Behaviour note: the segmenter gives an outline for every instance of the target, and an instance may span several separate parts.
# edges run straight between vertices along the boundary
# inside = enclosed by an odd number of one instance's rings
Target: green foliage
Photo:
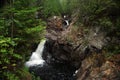
[[[118,5],[120,2],[120,1],[116,0],[79,0],[79,18],[78,22],[79,20],[83,25],[88,27],[88,26],[90,27],[91,26],[95,27],[93,26],[99,26],[101,30],[105,31],[108,37],[112,38],[110,39],[115,38],[115,40],[119,39],[120,35],[120,15],[119,17],[120,11],[119,13],[120,9],[120,5]],[[119,54],[120,52],[119,48],[120,49],[119,43],[115,42],[116,43],[112,43],[112,40],[110,44],[109,42],[109,46],[105,47],[107,48],[105,49],[108,54],[105,55],[110,56],[111,56],[115,54]]]
[[[44,17],[46,18],[54,15],[58,15],[61,16],[63,14],[67,14],[71,15],[74,9],[76,9],[78,6],[78,1],[80,0],[44,0],[43,3],[44,4],[40,4],[43,6],[42,11],[41,11]]]
[[[89,25],[98,25],[103,27],[106,26],[104,27],[109,26],[113,26],[112,22],[113,24],[113,21],[116,19],[115,16],[118,16],[118,12],[117,12],[119,9],[117,4],[112,0],[105,0],[107,1],[101,0],[79,0],[80,4],[79,3],[80,8],[78,9],[80,9],[80,13],[79,18],[80,16],[80,21],[86,24],[89,23]],[[111,19],[115,19],[113,20]]]
[[[10,2],[1,9],[0,14],[0,49],[0,68],[1,66],[0,74],[1,74],[0,78],[4,79],[5,80],[22,80],[19,78],[24,76],[18,75],[20,66],[24,66],[25,57],[31,52],[32,48],[31,46],[36,43],[40,42],[40,41],[43,37],[44,32],[46,23],[40,19],[36,19],[35,16],[36,11],[41,8],[36,6],[36,0],[30,0],[32,1],[26,0],[10,0]],[[23,70],[22,72],[24,72]],[[27,80],[26,78],[25,80]]]
[[[114,44],[114,43],[110,45],[108,45],[105,49],[105,51],[108,53],[104,54],[107,56],[105,57],[109,57],[107,58],[111,57],[116,54],[120,54],[120,45]]]
[[[6,37],[0,36],[0,68],[1,66],[0,74],[4,73],[3,74],[3,78],[5,74],[5,76],[6,76],[8,80],[12,80],[12,79],[16,80],[20,80],[16,77],[15,76],[15,75],[7,71],[15,69],[17,66],[18,60],[21,60],[22,59],[22,55],[15,53],[14,52],[14,48],[17,44],[14,42],[18,39],[13,39],[9,37]]]
[[[36,43],[40,42],[40,41],[43,37],[45,30],[46,23],[40,19],[36,19],[35,15],[39,10],[40,17],[48,18],[54,15],[59,15],[66,14],[70,15],[74,14],[76,10],[80,13],[78,13],[79,20],[77,21],[81,24],[83,24],[86,26],[99,26],[102,28],[110,35],[114,33],[114,36],[118,38],[120,37],[120,18],[119,14],[120,8],[120,4],[119,6],[120,1],[116,0],[7,0],[5,1],[6,5],[2,6],[2,8],[0,8],[0,54],[0,68],[1,66],[0,74],[3,76],[0,76],[1,79],[1,77],[6,80],[24,80],[21,78],[24,78],[24,75],[28,75],[26,76],[30,77],[29,73],[27,73],[27,70],[21,69],[23,70],[18,70],[23,64],[26,59],[27,55],[32,51],[32,47],[30,47]],[[110,53],[115,54],[120,53],[120,45],[119,47],[116,43],[115,45],[109,46],[106,50]],[[34,80],[39,80],[39,78],[33,77]],[[69,42],[71,38],[68,38]],[[26,80],[27,80],[27,78],[23,79]],[[35,2],[37,1],[38,3]]]
[[[7,80],[20,80],[19,77],[14,74],[10,72],[4,72],[4,76],[5,74],[7,78]]]
[[[10,64],[10,59],[14,58],[21,59],[23,58],[18,54],[12,52],[14,52],[14,46],[16,46],[16,44],[14,40],[16,39],[12,40],[12,39],[8,37],[9,38],[5,37],[2,37],[1,35],[0,40],[0,48],[1,48],[0,52],[1,54],[0,59],[2,60],[0,60],[2,63],[2,65],[9,64]]]
[[[74,11],[77,11],[75,10],[79,8],[79,0],[61,0],[61,4],[63,12],[66,14],[67,14],[71,15],[75,13]]]
[[[42,12],[44,17],[46,18],[50,16],[56,15],[60,15],[61,10],[61,6],[59,0],[55,0],[49,1],[51,0],[45,0],[42,5],[43,5],[43,7]]]

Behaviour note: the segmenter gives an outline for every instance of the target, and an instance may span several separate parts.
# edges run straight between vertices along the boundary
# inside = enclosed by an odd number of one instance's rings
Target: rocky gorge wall
[[[48,19],[47,31],[46,38],[53,42],[52,46],[50,48],[53,57],[59,61],[65,61],[69,63],[73,66],[75,67],[76,71],[74,70],[75,71],[75,75],[77,78],[77,80],[120,80],[120,59],[117,58],[117,62],[113,60],[106,59],[105,55],[103,54],[107,54],[104,51],[104,47],[109,44],[109,42],[108,44],[109,39],[106,35],[106,32],[101,29],[97,26],[98,27],[89,27],[85,28],[80,25],[78,26],[74,25],[74,21],[72,24],[72,19],[70,25],[66,27],[63,24],[63,18],[59,17],[53,18],[55,17]],[[114,57],[120,56],[120,55],[115,55]],[[50,61],[49,59],[48,62]]]
[[[49,18],[47,22],[46,33],[45,37],[47,38],[46,43],[45,43],[42,57],[45,61],[43,65],[41,65],[30,67],[30,72],[32,73],[33,71],[35,75],[40,77],[43,80],[120,80],[120,58],[119,60],[120,54],[112,56],[115,58],[106,58],[105,54],[106,54],[105,50],[103,49],[109,44],[110,39],[106,36],[106,32],[105,32],[99,27],[92,27],[94,26],[89,27],[85,27],[82,25],[75,25],[75,17],[74,19],[68,18],[64,19],[64,17],[54,16],[50,18]],[[68,20],[69,24],[69,26],[67,22],[67,26],[65,20]]]

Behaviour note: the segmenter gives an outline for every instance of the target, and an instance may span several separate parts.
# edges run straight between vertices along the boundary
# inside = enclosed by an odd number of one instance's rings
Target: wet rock
[[[77,64],[80,64],[80,61],[74,59],[80,59],[78,58],[74,58],[79,56],[74,56],[76,55],[75,53],[73,57],[73,52],[72,45],[68,44],[61,44],[55,41],[49,40],[48,40],[45,45],[45,47],[43,53],[43,59],[47,61],[45,62],[52,64],[50,63],[55,63],[66,62],[74,66],[75,67],[79,67],[77,66],[76,65]],[[75,65],[73,63],[76,63]]]

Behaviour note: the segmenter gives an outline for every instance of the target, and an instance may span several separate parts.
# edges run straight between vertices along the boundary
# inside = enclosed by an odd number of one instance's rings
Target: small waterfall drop
[[[68,20],[65,20],[67,26],[69,26],[69,24]]]
[[[39,44],[35,52],[33,52],[29,60],[29,62],[28,60],[25,64],[26,67],[37,66],[35,65],[40,65],[41,64],[42,66],[45,61],[44,59],[43,61],[42,54],[44,49],[44,45],[46,42],[46,40],[42,40]]]

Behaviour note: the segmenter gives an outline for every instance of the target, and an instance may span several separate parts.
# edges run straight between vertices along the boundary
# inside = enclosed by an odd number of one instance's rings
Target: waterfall
[[[29,60],[29,62],[28,60],[25,64],[26,67],[37,66],[35,65],[40,65],[41,64],[42,66],[45,61],[44,59],[43,61],[42,54],[44,49],[44,45],[46,41],[47,40],[42,40],[39,44],[35,52],[33,52]]]
[[[69,24],[68,20],[65,20],[67,26],[69,26]]]

